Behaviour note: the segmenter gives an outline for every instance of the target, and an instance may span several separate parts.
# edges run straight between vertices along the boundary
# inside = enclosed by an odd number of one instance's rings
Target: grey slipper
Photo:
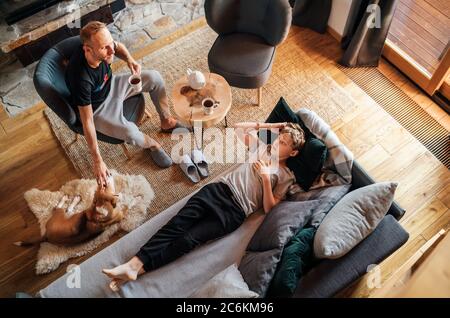
[[[161,127],[161,132],[166,133],[171,133],[173,132],[178,133],[182,133],[193,132],[192,127],[188,127],[178,122],[177,122],[175,126],[171,128],[167,129],[162,129]]]
[[[170,156],[166,153],[162,147],[161,147],[157,149],[148,149],[150,150],[150,154],[155,164],[162,168],[166,168],[172,165],[174,163],[173,162]]]
[[[179,165],[181,169],[185,174],[193,183],[197,183],[200,181],[200,177],[197,170],[196,166],[192,161],[189,155],[183,155],[181,158]]]
[[[204,178],[208,177],[209,173],[208,166],[206,159],[201,151],[197,149],[194,149],[191,154],[191,157],[192,161],[196,166],[200,176]]]

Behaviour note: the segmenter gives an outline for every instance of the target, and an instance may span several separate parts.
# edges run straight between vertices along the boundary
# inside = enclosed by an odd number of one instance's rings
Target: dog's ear
[[[118,195],[113,195],[111,201],[111,205],[112,203],[113,208],[116,208],[118,199]]]
[[[110,202],[114,209],[116,207],[118,199],[118,196],[115,195],[109,192],[103,191],[102,193],[101,191],[101,196],[105,203],[106,202]]]
[[[100,185],[96,190],[94,194],[93,200],[93,204],[96,205],[99,199],[101,198],[102,194],[102,189]]]

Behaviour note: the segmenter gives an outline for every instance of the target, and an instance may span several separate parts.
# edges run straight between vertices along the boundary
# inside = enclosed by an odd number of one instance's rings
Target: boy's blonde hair
[[[282,133],[286,133],[290,134],[292,141],[292,146],[294,150],[301,150],[305,143],[305,135],[304,131],[299,124],[293,123],[287,123],[285,127],[279,132]]]
[[[106,24],[102,22],[98,21],[91,21],[82,28],[80,32],[80,37],[83,44],[90,41],[91,36],[95,34],[100,30],[104,28],[106,28]]]

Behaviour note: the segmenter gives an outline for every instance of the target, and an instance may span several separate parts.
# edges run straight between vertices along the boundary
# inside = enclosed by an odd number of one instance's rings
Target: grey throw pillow
[[[390,208],[394,198],[394,194],[398,184],[394,182],[382,182],[363,187],[355,190],[346,195],[331,209],[318,228],[314,240],[314,253],[317,258],[324,258],[335,259],[343,256],[370,234],[374,230]]]
[[[264,298],[265,297],[271,281],[275,273],[277,265],[280,259],[282,251],[279,247],[273,249],[261,252],[255,252],[247,251],[240,264],[239,269],[250,290],[257,293],[260,297]]]
[[[343,196],[347,194],[351,186],[352,185],[339,185],[337,186],[332,186],[319,188],[310,190],[307,192],[302,191],[290,195],[288,198],[289,201],[299,201],[318,200],[322,201],[319,207],[315,209],[308,223],[310,225],[317,229],[320,224],[323,220],[326,215],[329,211]]]
[[[279,247],[283,247],[298,229],[303,227],[309,220],[315,208],[316,209],[320,202],[319,200],[313,200],[302,202],[286,201],[282,201],[271,210],[265,218],[263,222],[254,235],[247,249],[253,251],[264,251]]]
[[[270,211],[254,235],[241,262],[239,268],[245,281],[251,290],[264,297],[267,291],[281,256],[284,245],[291,239],[294,234],[308,222],[314,210],[320,206],[321,200],[313,200],[302,202],[282,201]]]

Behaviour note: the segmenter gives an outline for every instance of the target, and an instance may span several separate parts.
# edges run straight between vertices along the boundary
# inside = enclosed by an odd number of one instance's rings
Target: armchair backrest
[[[70,92],[65,81],[65,71],[69,60],[72,54],[81,43],[80,36],[75,36],[64,40],[48,50],[41,58],[36,68],[33,79],[34,85],[38,93],[42,99],[69,127],[73,125],[77,122],[77,118],[75,112],[69,104],[70,96]]]
[[[221,35],[236,33],[246,33],[258,35],[264,39],[269,44],[275,46],[281,43],[287,37],[291,23],[292,17],[292,10],[288,0],[205,0],[205,15],[208,25],[216,32]]]

